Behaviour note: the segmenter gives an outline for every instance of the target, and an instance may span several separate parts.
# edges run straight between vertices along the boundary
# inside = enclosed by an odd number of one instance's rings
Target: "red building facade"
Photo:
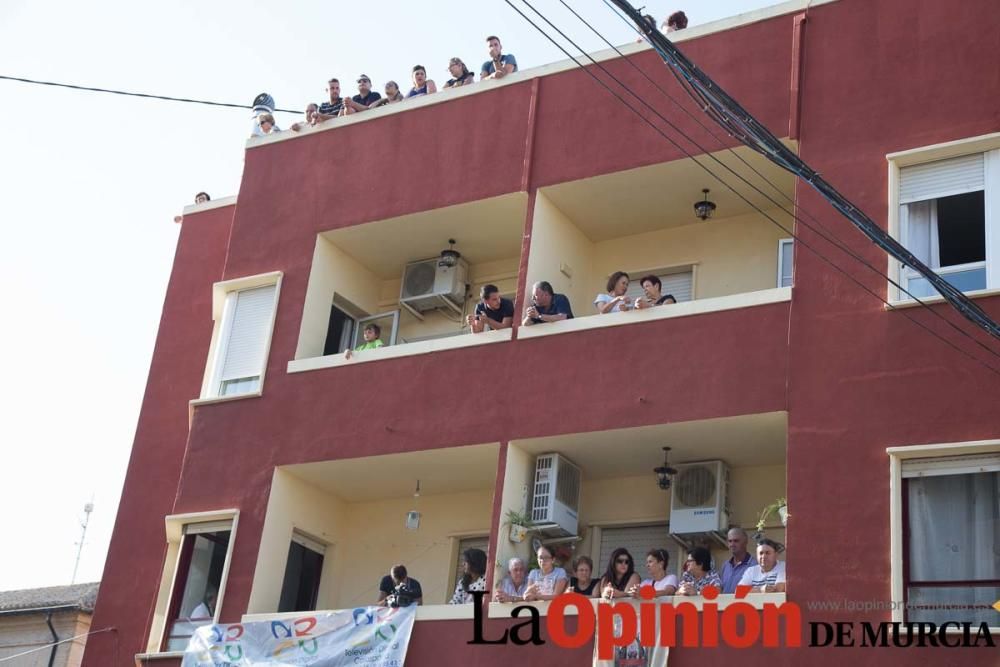
[[[787,543],[788,591],[773,600],[798,603],[805,622],[916,620],[901,610],[816,607],[824,602],[968,599],[984,600],[1000,589],[995,517],[996,461],[1000,453],[999,377],[913,324],[911,317],[996,368],[1000,362],[816,234],[817,226],[894,279],[903,273],[811,190],[697,121],[660,94],[624,59],[607,52],[596,57],[713,156],[749,176],[730,148],[774,183],[769,199],[731,181],[753,204],[745,203],[567,62],[249,144],[239,199],[186,210],[119,514],[93,623],[118,630],[89,640],[84,665],[180,664],[169,638],[184,635],[176,619],[191,618],[188,569],[204,557],[207,587],[219,587],[216,620],[228,622],[303,608],[286,602],[292,543],[319,554],[311,610],[373,603],[379,577],[399,561],[426,585],[406,663],[420,665],[589,664],[592,644],[573,650],[544,646],[472,646],[472,609],[447,607],[460,549],[486,543],[490,583],[502,576],[507,558],[528,552],[508,539],[505,514],[526,509],[535,455],[554,450],[583,471],[579,530],[560,543],[599,558],[612,543],[658,532],[669,549],[670,494],[659,491],[652,471],[670,445],[672,465],[718,459],[731,469],[729,523],[752,529],[762,506],[785,495],[792,512],[787,528],[769,523],[767,532]],[[944,198],[982,192],[982,248],[950,264],[940,249],[939,267],[968,266],[978,306],[1000,319],[1000,252],[1000,69],[1000,16],[992,0],[970,0],[947,6],[927,0],[842,1],[786,4],[771,12],[693,30],[677,42],[684,52],[859,207],[896,235],[918,236],[914,201],[937,200],[936,235],[948,245]],[[950,664],[988,664],[990,649],[903,648],[673,649],[669,664],[843,664],[844,660],[912,665],[947,659]],[[440,308],[415,317],[397,303],[407,264],[434,256],[451,238],[468,264],[467,293],[455,312]],[[690,291],[676,306],[597,316],[591,303],[614,269],[659,274]],[[979,502],[974,545],[932,524],[945,514],[920,515],[914,499],[946,491],[918,488],[915,478],[942,476],[949,465]],[[460,324],[488,282],[515,301],[514,330],[469,335]],[[570,296],[576,319],[523,327],[518,320],[538,279]],[[228,336],[256,314],[263,360],[258,372],[228,373],[238,347]],[[625,55],[697,115],[654,51],[631,45]],[[378,316],[388,346],[342,359],[355,327]],[[933,191],[935,177],[966,164],[983,165],[960,194]],[[953,580],[915,554],[922,534],[926,548],[955,547]],[[691,208],[706,187],[718,207],[714,218],[698,221]],[[997,351],[944,303],[929,307]],[[335,155],[372,155],[371,167],[346,171]],[[704,151],[667,129],[702,164],[723,173]],[[511,624],[502,605],[491,605],[490,633]],[[925,200],[908,200],[906,189],[929,172]],[[783,284],[794,225],[794,287]],[[403,526],[409,509],[422,514],[416,531]],[[236,299],[256,289],[257,305]],[[893,311],[851,279],[898,307]]]

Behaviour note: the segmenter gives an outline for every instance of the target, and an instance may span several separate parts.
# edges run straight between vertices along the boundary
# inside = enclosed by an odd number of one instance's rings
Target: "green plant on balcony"
[[[522,543],[532,525],[532,520],[528,514],[511,509],[506,512],[506,525],[509,526],[509,540],[514,543]]]
[[[756,527],[757,531],[754,537],[758,539],[763,536],[767,520],[776,512],[777,512],[783,525],[787,525],[787,519],[790,516],[787,511],[787,497],[779,497],[773,502],[764,507],[757,522]]]

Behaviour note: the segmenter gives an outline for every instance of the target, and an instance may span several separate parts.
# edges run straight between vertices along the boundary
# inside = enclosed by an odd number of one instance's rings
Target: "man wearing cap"
[[[361,74],[357,80],[359,94],[354,96],[349,100],[345,100],[343,115],[349,114],[366,110],[374,107],[381,98],[380,94],[371,90],[371,81],[367,75]]]
[[[317,111],[314,115],[314,122],[318,124],[335,117],[341,114],[344,100],[340,96],[340,85],[339,80],[335,78],[331,78],[328,82],[329,101],[322,103]]]

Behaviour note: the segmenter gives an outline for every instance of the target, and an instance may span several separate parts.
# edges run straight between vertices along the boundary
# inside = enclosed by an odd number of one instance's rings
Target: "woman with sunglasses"
[[[639,584],[629,589],[628,593],[634,597],[639,597],[639,591],[642,586],[653,586],[655,593],[655,597],[666,596],[671,596],[675,594],[679,585],[678,578],[673,574],[667,572],[669,561],[669,553],[664,549],[657,548],[649,551],[646,557],[646,566],[651,578],[645,579]]]
[[[688,551],[688,555],[685,565],[685,570],[681,578],[681,584],[677,592],[678,595],[691,596],[701,595],[704,588],[713,585],[720,593],[722,589],[721,577],[711,568],[711,553],[706,547],[695,547]]]
[[[606,571],[600,582],[601,596],[607,600],[630,596],[626,591],[640,583],[639,574],[634,571],[634,561],[627,549],[619,547],[613,551]]]

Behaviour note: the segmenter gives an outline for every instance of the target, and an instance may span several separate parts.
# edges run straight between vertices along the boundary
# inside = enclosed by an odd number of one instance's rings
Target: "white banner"
[[[303,615],[302,617],[204,626],[195,631],[185,651],[181,667],[402,667],[415,618],[416,606],[401,608],[371,607]]]

